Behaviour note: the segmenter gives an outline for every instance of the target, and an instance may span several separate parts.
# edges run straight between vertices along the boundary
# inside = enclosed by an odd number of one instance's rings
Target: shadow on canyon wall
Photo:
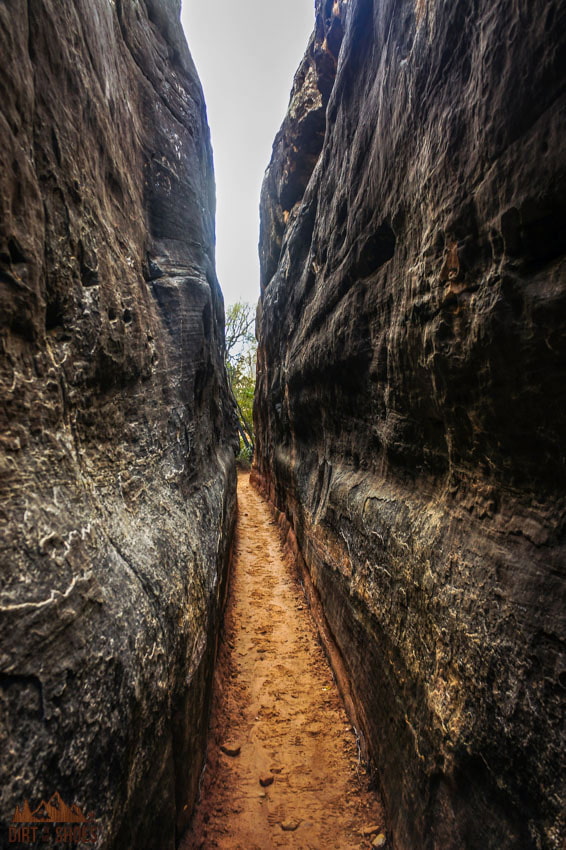
[[[258,484],[290,521],[354,686],[367,745],[373,757],[398,850],[560,849],[566,840],[563,723],[566,681],[564,579],[565,410],[565,218],[564,121],[565,6],[556,0],[535,5],[521,0],[465,3],[436,0],[317,0],[316,29],[294,83],[288,114],[277,137],[262,193],[260,254],[262,263],[256,415]]]

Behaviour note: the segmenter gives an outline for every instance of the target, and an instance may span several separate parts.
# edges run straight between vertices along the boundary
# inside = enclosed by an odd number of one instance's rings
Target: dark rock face
[[[317,4],[317,33],[305,60],[308,66],[315,42],[329,50],[322,34],[340,14],[343,40],[331,94],[325,77],[316,102],[313,76],[297,76],[288,116],[277,139],[262,195],[262,295],[258,316],[257,479],[292,525],[351,678],[398,849],[562,848],[566,840],[563,717],[566,684],[564,580],[566,334],[564,117],[565,5],[557,0],[536,4],[513,0],[467,2],[353,0]],[[317,134],[291,149],[315,109]],[[318,104],[328,100],[324,133]],[[289,175],[309,173],[299,186]]]
[[[210,144],[202,91],[179,23],[179,0],[79,0],[69,3],[56,0],[0,1],[1,71],[0,219],[1,552],[0,654],[1,816],[4,824],[27,797],[32,808],[58,791],[65,801],[97,815],[102,848],[172,848],[189,815],[201,769],[215,639],[234,513],[233,416],[222,363],[223,305],[214,267],[214,190]]]

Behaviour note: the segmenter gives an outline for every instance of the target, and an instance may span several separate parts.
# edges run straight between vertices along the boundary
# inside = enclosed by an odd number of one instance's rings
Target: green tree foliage
[[[253,453],[254,442],[253,421],[253,402],[254,398],[257,343],[254,336],[255,308],[249,303],[237,302],[226,308],[226,343],[225,354],[226,368],[234,397],[236,401],[239,422],[240,452],[241,457],[250,460]]]

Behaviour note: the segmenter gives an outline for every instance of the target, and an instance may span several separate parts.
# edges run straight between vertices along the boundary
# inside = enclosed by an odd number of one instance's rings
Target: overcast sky
[[[182,19],[190,49],[204,89],[214,152],[217,202],[217,269],[226,304],[241,300],[255,303],[259,294],[259,268],[257,254],[259,226],[259,194],[264,171],[269,162],[273,140],[286,112],[292,81],[314,26],[314,0],[183,0]]]

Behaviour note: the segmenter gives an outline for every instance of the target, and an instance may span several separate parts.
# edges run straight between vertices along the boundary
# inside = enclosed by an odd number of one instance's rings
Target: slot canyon
[[[224,300],[215,268],[215,183],[205,97],[180,21],[181,0],[0,0],[0,777],[0,847],[67,846],[105,850],[267,850],[280,846],[304,850],[563,850],[566,846],[565,462],[566,402],[566,2],[557,0],[314,0],[314,30],[292,85],[288,110],[273,145],[259,204],[260,291],[256,322],[255,451],[251,471],[237,471],[238,415],[227,374]]]

